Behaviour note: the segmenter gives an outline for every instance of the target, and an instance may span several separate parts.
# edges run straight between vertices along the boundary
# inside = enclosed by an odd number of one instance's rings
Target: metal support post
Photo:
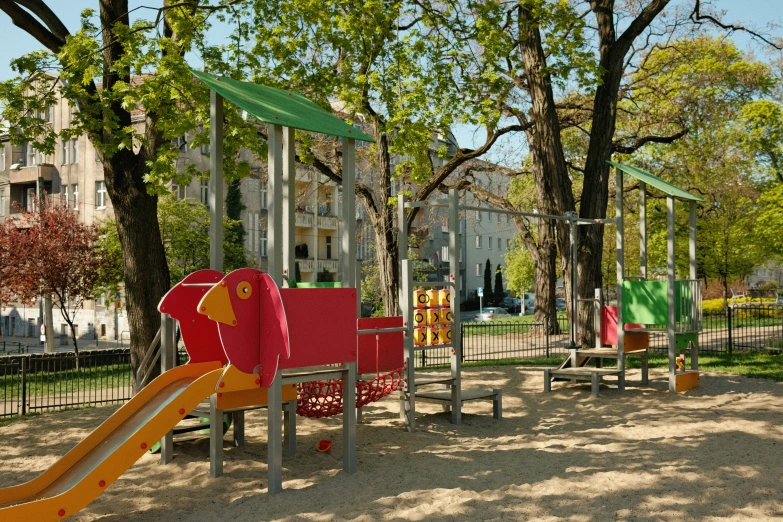
[[[294,456],[296,453],[296,408],[297,402],[294,400],[286,403],[284,411],[284,425],[285,425],[283,441],[284,449],[284,456]]]
[[[282,266],[283,274],[287,276],[289,282],[295,278],[295,241],[296,178],[295,149],[295,129],[290,127],[282,127],[282,161],[281,190],[282,196],[281,207],[282,222],[281,226],[282,232]]]
[[[268,421],[268,494],[276,494],[282,492],[282,402],[282,376],[280,371],[278,370],[273,381],[268,388],[268,403],[267,407]]]
[[[217,395],[213,393],[210,397],[210,477],[215,478],[220,477],[223,473],[223,412],[217,408]]]
[[[570,338],[570,349],[572,361],[576,362],[577,336],[578,299],[577,264],[578,238],[578,230],[576,218],[578,217],[575,212],[570,212],[566,214],[574,218],[569,221],[570,243],[570,280],[571,278],[570,287],[571,294],[569,330]]]
[[[208,197],[210,217],[210,268],[223,273],[223,243],[224,233],[223,228],[224,184],[223,161],[223,98],[214,91],[210,91],[210,164],[209,193]]]
[[[676,322],[675,283],[676,266],[675,263],[675,221],[674,210],[675,200],[670,195],[667,199],[667,268],[668,294],[668,320],[667,331],[669,366],[669,390],[671,394],[675,393],[676,387]]]
[[[357,468],[357,449],[356,430],[357,426],[356,411],[356,380],[357,362],[350,362],[343,365],[344,370],[343,387],[343,469],[346,473],[351,474],[355,473]]]
[[[415,395],[416,391],[415,380],[415,355],[413,339],[414,331],[412,325],[412,262],[405,258],[401,264],[401,280],[402,294],[400,302],[404,325],[408,327],[408,331],[404,335],[403,342],[406,367],[405,371],[406,381],[401,389],[400,415],[405,424],[408,431],[415,432]]]
[[[343,287],[356,287],[356,236],[355,232],[356,224],[355,185],[355,139],[344,138],[342,149],[342,203],[341,207],[342,219],[341,259]]]
[[[622,317],[622,290],[624,275],[624,228],[623,217],[624,213],[623,206],[623,174],[620,169],[616,169],[616,216],[615,220],[616,228],[616,250],[617,254],[616,271],[617,285],[616,289],[617,295],[617,331],[618,369],[620,373],[618,377],[618,389],[622,392],[625,388],[625,368],[624,345],[624,323]]]
[[[283,189],[282,177],[283,165],[282,142],[282,125],[268,125],[268,132],[268,214],[267,222],[268,246],[268,273],[279,287],[283,287],[283,249],[284,245],[283,234]]]
[[[595,288],[595,302],[594,319],[595,341],[595,348],[602,348],[602,336],[601,325],[603,301],[602,288]]]
[[[175,364],[176,340],[175,332],[176,328],[176,321],[169,315],[162,312],[161,317],[160,358],[161,373],[173,369]],[[173,430],[171,430],[160,440],[160,464],[168,464],[173,458]]]
[[[245,414],[244,416],[245,411],[238,411],[232,412],[233,441],[235,447],[243,447],[245,444]]]
[[[459,306],[460,298],[459,246],[458,225],[459,216],[458,197],[458,191],[452,188],[449,192],[449,213],[448,218],[449,240],[449,263],[450,273],[449,277],[453,285],[451,289],[452,295],[450,302],[453,323],[452,332],[451,365],[451,376],[453,380],[451,387],[451,401],[452,405],[451,418],[452,424],[461,424],[461,409],[462,405],[461,394],[461,381],[462,349]],[[409,297],[409,305],[413,298]]]
[[[697,281],[696,236],[696,201],[690,201],[689,206],[689,277],[693,282]],[[691,370],[698,370],[698,341],[697,343],[691,343]],[[690,295],[693,301],[692,306],[691,322],[695,325],[696,323],[695,317],[700,314],[699,303],[696,302],[696,295]],[[696,285],[700,283],[692,283]],[[698,332],[696,338],[698,340]],[[700,292],[697,293],[700,297]]]
[[[646,185],[644,182],[640,182],[639,187],[639,223],[640,245],[640,275],[647,280],[647,227],[646,204]]]

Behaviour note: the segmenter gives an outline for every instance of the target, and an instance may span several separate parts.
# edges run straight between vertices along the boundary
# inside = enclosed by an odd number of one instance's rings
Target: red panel
[[[256,269],[244,268],[229,273],[220,283],[226,285],[229,302],[225,305],[231,307],[236,318],[236,326],[218,322],[221,341],[230,362],[241,371],[247,373],[261,373],[261,387],[268,387],[274,379],[280,357],[287,358],[289,350],[287,326],[278,289],[269,276]],[[247,299],[241,299],[238,289],[241,285],[250,285],[252,291]]]
[[[403,336],[402,332],[388,333],[379,334],[377,340],[375,334],[358,335],[358,374],[388,372],[402,367],[404,363]],[[393,317],[369,318],[358,319],[358,330],[403,327],[403,321],[401,316]]]
[[[601,312],[601,340],[603,346],[617,346],[617,327],[618,317],[617,306],[603,306]],[[630,328],[640,328],[642,325],[626,323],[625,326],[626,330]]]
[[[356,290],[352,288],[295,288],[280,290],[287,320],[290,340],[290,359],[280,362],[280,368],[294,368],[356,361],[357,343]]]
[[[184,280],[173,287],[163,298],[158,307],[159,311],[168,314],[179,322],[184,344],[189,356],[189,363],[197,363],[219,361],[224,365],[227,361],[227,357],[220,340],[217,324],[205,316],[198,313],[197,304],[211,287],[205,286],[184,286],[190,284],[218,283],[222,278],[223,274],[213,270],[201,270],[189,274]]]

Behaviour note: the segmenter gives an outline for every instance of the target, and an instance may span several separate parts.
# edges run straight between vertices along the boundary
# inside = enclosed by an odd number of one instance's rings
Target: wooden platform
[[[613,348],[592,348],[590,349],[583,349],[577,350],[577,355],[582,356],[588,357],[603,358],[617,358],[618,354],[617,349]],[[636,351],[625,352],[625,355],[634,354],[638,354],[646,352],[648,350],[634,350]]]
[[[502,389],[484,390],[479,390],[463,389],[461,392],[461,403],[470,401],[483,400],[491,400],[493,403],[493,417],[498,420],[502,418]],[[433,402],[443,404],[452,402],[452,391],[449,389],[421,392],[415,394],[416,401],[420,400],[423,402]]]
[[[551,381],[554,376],[562,377],[578,381],[587,381],[592,383],[592,396],[596,399],[599,395],[599,389],[601,378],[612,375],[620,375],[621,371],[616,369],[606,368],[580,367],[574,368],[570,367],[568,368],[548,368],[544,369],[544,392],[551,392]]]

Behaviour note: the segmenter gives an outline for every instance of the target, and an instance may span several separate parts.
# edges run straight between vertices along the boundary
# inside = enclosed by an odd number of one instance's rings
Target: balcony
[[[318,270],[319,272],[323,271],[327,271],[335,274],[338,270],[338,260],[318,260]],[[300,268],[301,271],[301,265]]]
[[[295,261],[299,266],[300,272],[315,272],[315,260],[299,259]]]
[[[318,228],[329,229],[338,229],[338,218],[334,216],[324,215],[318,215]]]
[[[310,228],[314,226],[314,216],[312,213],[297,211],[295,214],[295,226],[299,227],[303,227]]]
[[[56,171],[55,167],[53,165],[45,164],[28,167],[24,167],[19,170],[10,170],[10,184],[23,184],[36,183],[40,177],[46,182],[51,182]]]

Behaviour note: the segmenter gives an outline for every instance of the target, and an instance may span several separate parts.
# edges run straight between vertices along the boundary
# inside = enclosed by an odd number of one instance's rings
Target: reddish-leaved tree
[[[95,227],[82,224],[78,218],[78,212],[47,197],[39,210],[32,212],[19,208],[20,219],[6,221],[0,234],[0,257],[4,262],[0,271],[0,281],[7,298],[23,301],[31,301],[42,295],[51,295],[53,305],[59,308],[63,319],[70,327],[74,350],[78,362],[78,345],[74,322],[77,313],[83,306],[85,300],[92,297],[101,261],[100,253],[97,247],[98,234]]]

